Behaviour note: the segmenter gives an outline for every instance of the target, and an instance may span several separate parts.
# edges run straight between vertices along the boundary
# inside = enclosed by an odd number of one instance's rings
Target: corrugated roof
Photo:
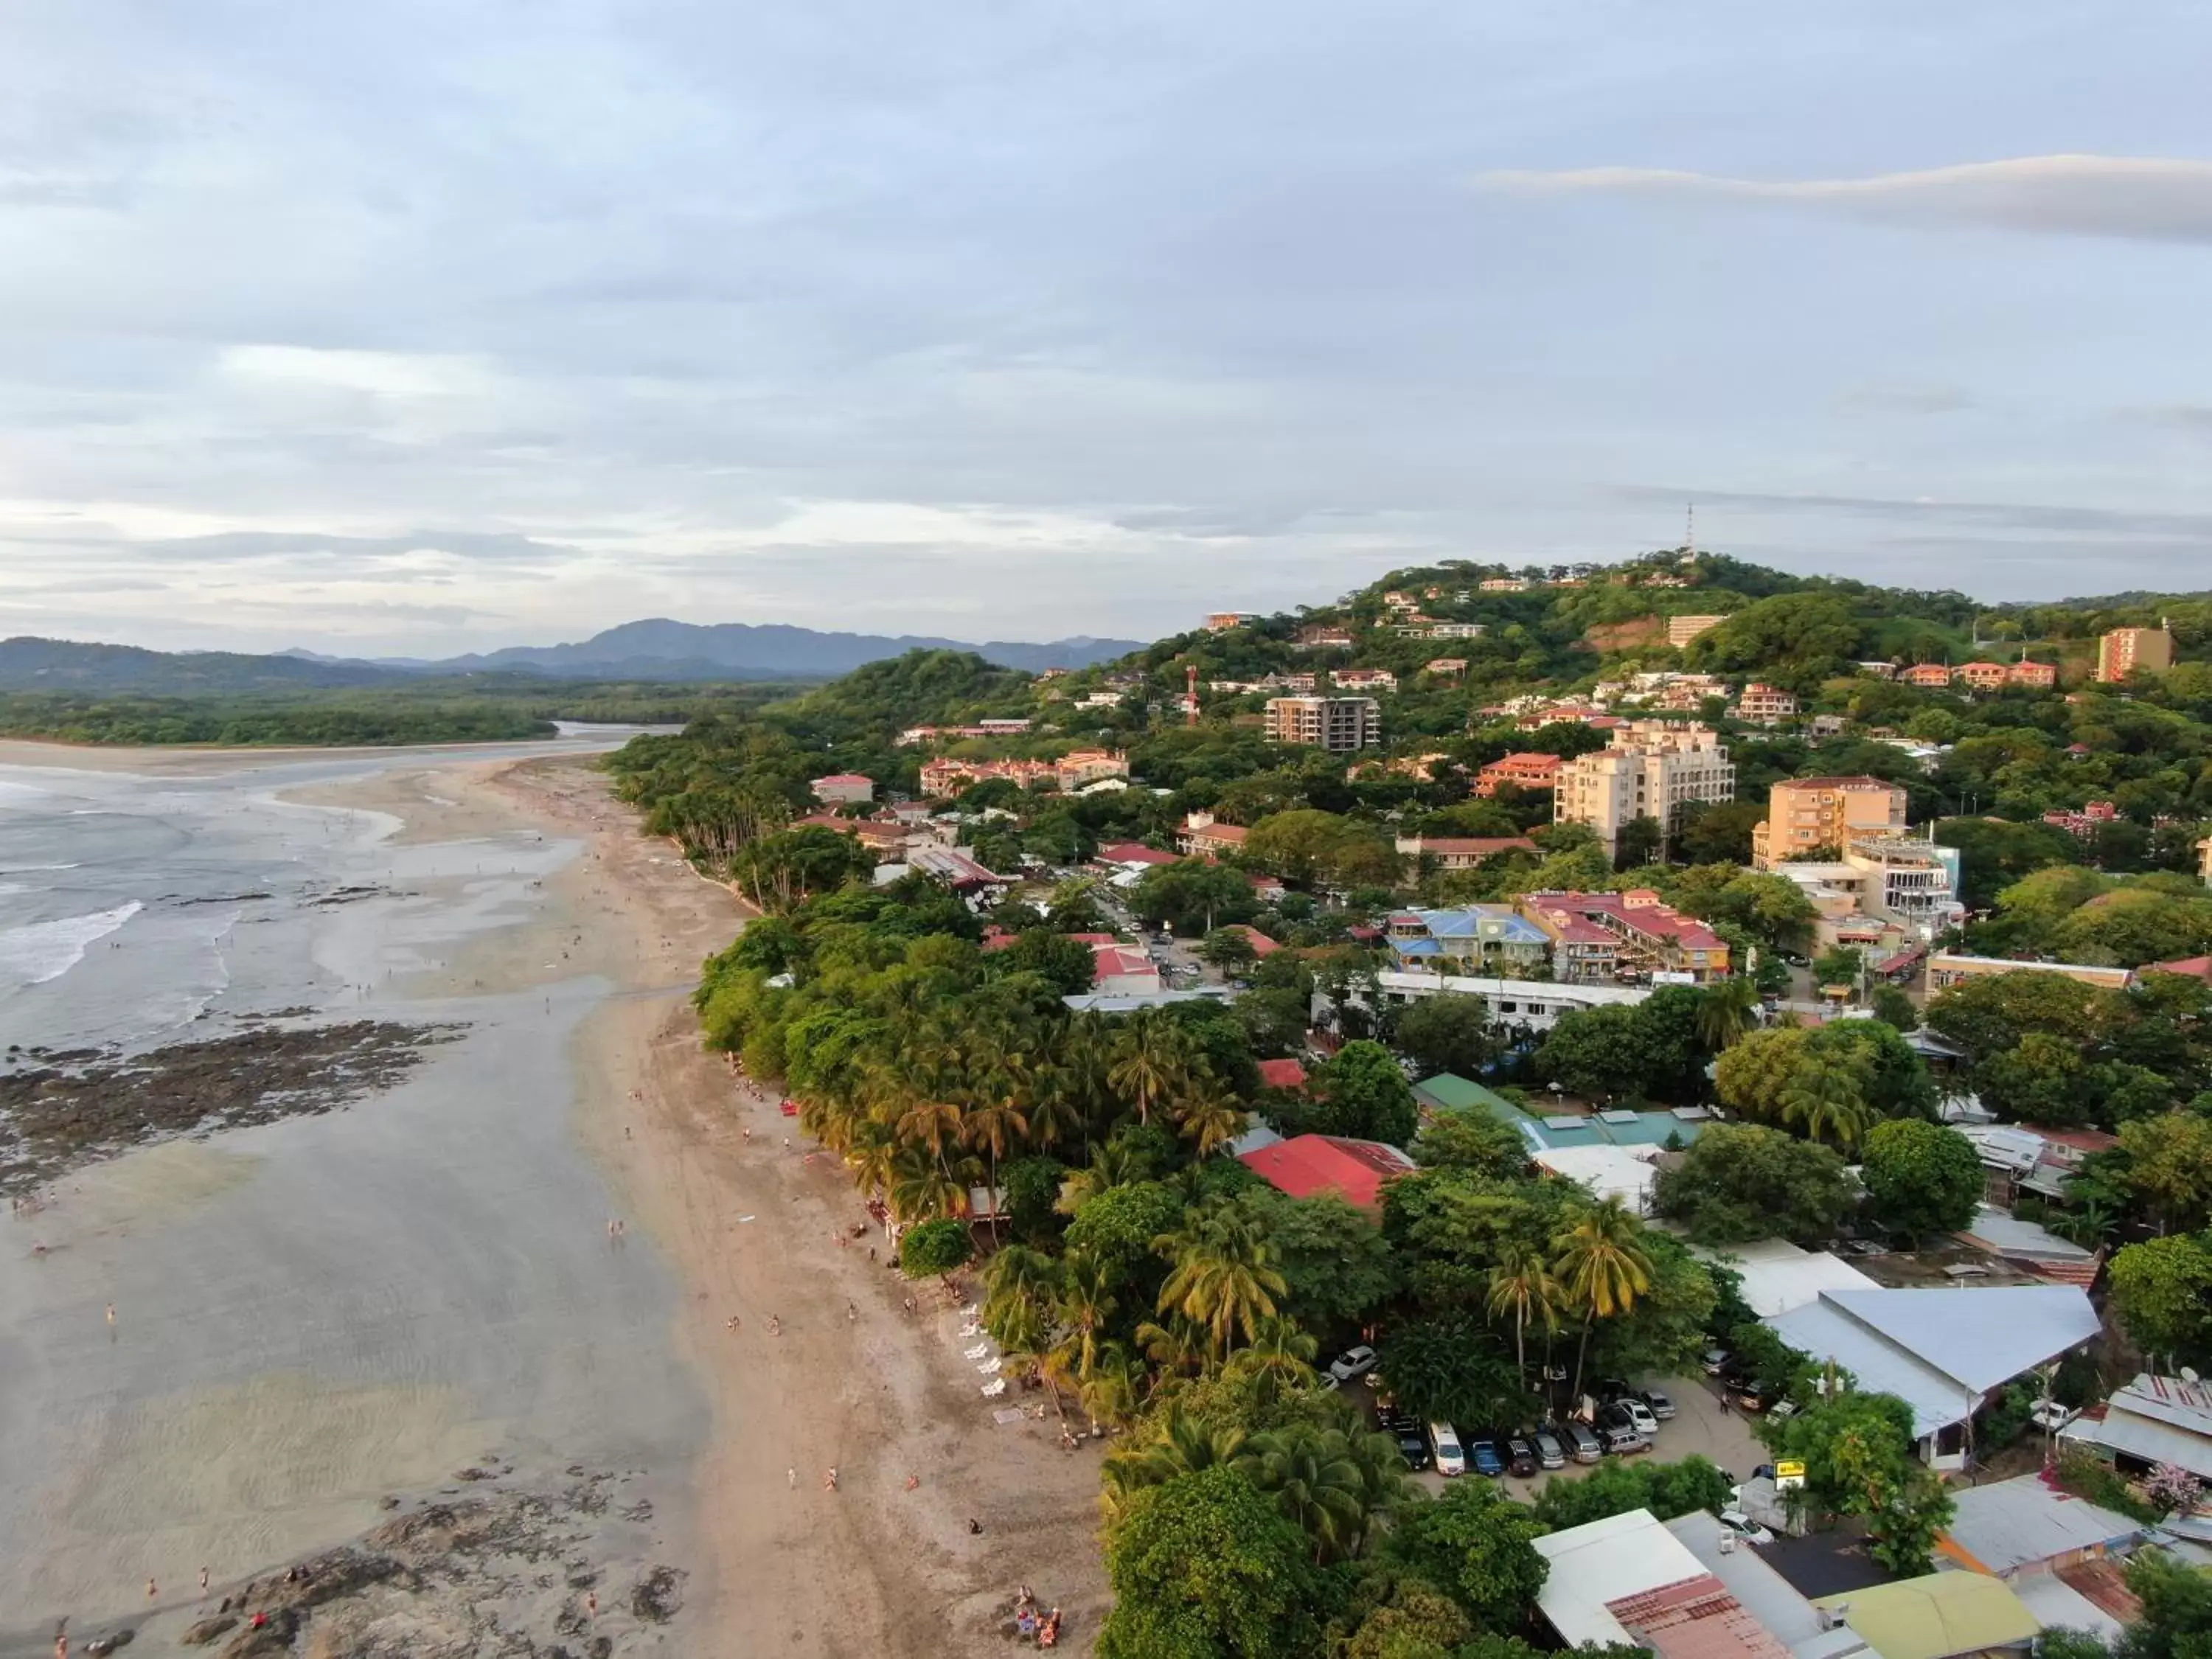
[[[1508,1121],[1518,1119],[1522,1115],[1512,1103],[1480,1083],[1449,1073],[1431,1075],[1413,1085],[1416,1096],[1439,1109],[1462,1110],[1484,1109]]]
[[[1360,1207],[1376,1208],[1384,1182],[1416,1167],[1407,1154],[1384,1143],[1306,1133],[1241,1156],[1240,1160],[1276,1188],[1299,1199],[1334,1191]]]
[[[2033,1474],[1954,1492],[1955,1515],[1943,1541],[1947,1553],[1962,1555],[1968,1565],[1997,1576],[2080,1550],[2132,1540],[2144,1530],[2139,1522],[2048,1486],[2039,1474]]]
[[[1847,1608],[1847,1620],[1883,1659],[1942,1659],[2027,1643],[2042,1632],[2040,1622],[2002,1580],[1971,1571],[1950,1571],[1857,1589],[1842,1595],[1817,1598],[1814,1606]]]

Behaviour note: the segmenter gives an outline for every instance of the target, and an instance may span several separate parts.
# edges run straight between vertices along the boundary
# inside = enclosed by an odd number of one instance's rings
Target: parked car
[[[1370,1346],[1362,1344],[1348,1349],[1328,1364],[1328,1373],[1340,1383],[1349,1382],[1373,1370],[1377,1362],[1376,1351]]]
[[[1603,1453],[1608,1455],[1627,1455],[1650,1449],[1651,1443],[1646,1437],[1632,1429],[1613,1428],[1601,1428],[1598,1432]]]
[[[1636,1431],[1649,1438],[1656,1438],[1660,1430],[1656,1417],[1643,1400],[1634,1395],[1628,1395],[1615,1402],[1615,1407]]]
[[[1727,1350],[1716,1347],[1706,1351],[1702,1357],[1703,1368],[1705,1374],[1711,1376],[1718,1376],[1724,1371],[1731,1357]]]
[[[1662,1422],[1674,1418],[1677,1414],[1677,1407],[1670,1395],[1656,1388],[1647,1388],[1640,1391],[1640,1398],[1655,1419]]]
[[[2055,1432],[2074,1419],[2079,1413],[2048,1398],[2038,1401],[2030,1415],[2030,1420],[2034,1426],[2048,1432]]]
[[[1597,1436],[1590,1427],[1579,1423],[1571,1422],[1562,1425],[1560,1432],[1566,1442],[1573,1462],[1588,1465],[1599,1462],[1604,1449]]]
[[[1476,1474],[1492,1478],[1502,1476],[1505,1471],[1505,1465],[1496,1442],[1487,1438],[1474,1440],[1468,1451],[1472,1465]]]
[[[1540,1467],[1535,1449],[1527,1437],[1514,1437],[1506,1441],[1505,1457],[1509,1473],[1518,1478],[1531,1478],[1537,1474]]]
[[[1770,1529],[1753,1520],[1741,1510],[1732,1509],[1720,1513],[1718,1519],[1722,1525],[1745,1542],[1761,1546],[1774,1543],[1775,1535]]]
[[[1431,1462],[1429,1446],[1425,1437],[1418,1426],[1409,1430],[1398,1430],[1394,1435],[1401,1455],[1410,1470],[1419,1471],[1427,1468]]]
[[[1461,1443],[1449,1424],[1432,1423],[1427,1425],[1427,1434],[1435,1468],[1438,1474],[1448,1478],[1456,1477],[1466,1473],[1467,1463]]]
[[[1533,1437],[1533,1444],[1540,1468],[1547,1470],[1564,1468],[1567,1461],[1566,1444],[1557,1433],[1548,1428],[1538,1430]]]

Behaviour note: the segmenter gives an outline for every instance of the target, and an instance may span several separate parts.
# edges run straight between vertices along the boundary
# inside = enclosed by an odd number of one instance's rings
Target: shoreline
[[[684,983],[663,995],[611,997],[578,1031],[579,1133],[687,1285],[675,1345],[707,1384],[715,1425],[694,1480],[699,1496],[705,1653],[933,1656],[996,1639],[997,1613],[1024,1582],[1069,1611],[1064,1651],[1087,1653],[1108,1602],[1095,1534],[1097,1451],[1060,1452],[1054,1423],[996,1424],[957,1344],[959,1317],[924,1289],[916,1316],[902,1311],[910,1286],[891,1267],[879,1231],[838,1246],[838,1231],[867,1218],[847,1172],[701,1045],[687,995],[704,955],[727,946],[750,908],[639,831],[633,811],[613,799],[602,775],[552,757],[486,769],[485,785],[550,827],[588,836],[582,871],[600,870],[628,888],[632,961],[659,985],[681,963]],[[823,1490],[829,1468],[838,1469],[838,1492]]]
[[[465,1642],[487,1584],[521,1585],[498,1615],[514,1650],[896,1659],[995,1648],[1018,1583],[1067,1610],[1065,1651],[1089,1652],[1108,1603],[1096,1534],[1098,1442],[1064,1453],[1054,1419],[995,1421],[953,1311],[897,1274],[845,1170],[702,1046],[690,1000],[703,957],[728,946],[750,908],[642,830],[585,750],[386,757],[364,776],[268,781],[282,806],[352,813],[354,842],[383,850],[391,886],[369,913],[329,912],[317,960],[356,993],[317,1009],[320,1019],[458,1018],[471,1030],[415,1080],[330,1117],[184,1131],[92,1165],[39,1231],[57,1250],[39,1269],[15,1268],[16,1315],[44,1332],[11,1433],[60,1409],[88,1449],[33,1460],[12,1495],[39,1547],[0,1626],[0,1656],[41,1651],[22,1621],[74,1608],[73,1636],[136,1626],[141,1652],[224,1654],[176,1642],[253,1573],[267,1596],[289,1563],[386,1547],[399,1523],[471,1504],[527,1517],[526,1547],[456,1545],[416,1581],[369,1579],[306,1613],[300,1651],[343,1659],[399,1620]],[[325,1231],[373,1265],[264,1253],[273,1225]],[[634,1582],[666,1570],[680,1583],[680,1608],[648,1620],[629,1611]],[[574,1508],[575,1490],[617,1480],[647,1518]],[[192,1474],[210,1456],[247,1459],[253,1495]],[[78,1402],[64,1380],[120,1360],[114,1389]],[[633,1249],[609,1250],[599,1238],[599,1204],[625,1220]],[[533,1549],[568,1554],[566,1583],[525,1571]],[[507,1319],[545,1373],[501,1364]],[[483,1258],[473,1272],[423,1246],[422,1229]],[[160,1567],[161,1597],[132,1605],[129,1573]],[[123,1304],[122,1349],[98,1323],[101,1298]],[[551,1180],[567,1198],[516,1209],[518,1193]],[[202,1560],[216,1565],[209,1598],[177,1582]],[[227,1309],[212,1331],[199,1316],[205,1293]],[[225,1340],[266,1320],[271,1341]],[[576,1628],[593,1581],[599,1624]]]

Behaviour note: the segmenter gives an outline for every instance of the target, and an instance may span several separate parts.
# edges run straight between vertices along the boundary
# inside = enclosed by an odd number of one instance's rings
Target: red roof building
[[[1283,948],[1279,943],[1249,925],[1244,924],[1226,924],[1221,931],[1238,933],[1244,936],[1253,948],[1255,957],[1264,959]]]
[[[1362,1209],[1378,1210],[1382,1187],[1390,1180],[1413,1170],[1417,1165],[1406,1153],[1384,1143],[1309,1133],[1282,1140],[1241,1155],[1240,1161],[1279,1191],[1297,1199],[1332,1192]]]
[[[1302,1091],[1306,1085],[1307,1074],[1302,1063],[1295,1059],[1261,1060],[1256,1065],[1262,1086],[1293,1092]]]
[[[1104,864],[1156,866],[1178,862],[1178,854],[1133,842],[1122,842],[1100,846],[1097,854],[1097,861]]]
[[[1476,794],[1486,798],[1493,796],[1499,787],[1508,786],[1532,791],[1553,790],[1563,762],[1559,757],[1533,751],[1522,751],[1507,755],[1482,767],[1477,775]]]
[[[2201,956],[2147,965],[2139,971],[2143,973],[2158,972],[2212,980],[2212,956]]]

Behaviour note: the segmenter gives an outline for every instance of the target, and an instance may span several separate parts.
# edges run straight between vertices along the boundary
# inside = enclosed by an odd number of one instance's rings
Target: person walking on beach
[[[204,1564],[198,1571],[198,1583],[200,1591],[203,1597],[208,1593],[210,1577],[209,1569]]]
[[[116,1323],[116,1312],[114,1305],[112,1302],[106,1304],[106,1322],[109,1327],[113,1328]]]
[[[147,1597],[150,1601],[158,1598],[158,1589],[155,1577],[149,1577],[147,1583]]]
[[[826,1472],[825,1481],[825,1489],[832,1492],[838,1491],[838,1471],[834,1466]]]
[[[787,1468],[787,1481],[788,1488],[795,1491],[796,1486],[796,1473],[795,1467]]]

